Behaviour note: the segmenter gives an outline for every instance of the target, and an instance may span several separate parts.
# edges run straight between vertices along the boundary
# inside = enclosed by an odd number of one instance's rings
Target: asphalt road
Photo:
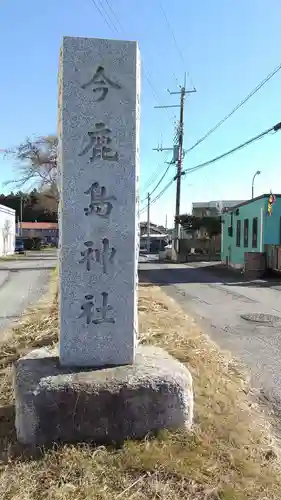
[[[47,252],[31,252],[26,256],[22,257],[18,260],[5,260],[0,261],[0,340],[4,338],[6,328],[24,312],[27,307],[37,302],[43,294],[47,292],[51,270],[56,266],[57,260],[55,251]]]
[[[247,366],[251,376],[253,386],[261,390],[262,396],[269,400],[273,409],[281,415],[281,285],[277,283],[270,283],[260,280],[246,282],[232,276],[220,277],[209,270],[205,270],[206,263],[192,265],[180,264],[164,264],[157,262],[140,262],[139,281],[148,281],[159,285],[187,311],[195,316],[204,327],[206,332],[223,349],[227,349],[236,357]]]

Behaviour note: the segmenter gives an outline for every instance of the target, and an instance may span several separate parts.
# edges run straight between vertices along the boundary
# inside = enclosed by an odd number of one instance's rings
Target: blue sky
[[[0,149],[18,144],[28,136],[39,136],[56,132],[57,113],[57,77],[59,49],[63,35],[127,39],[139,41],[145,75],[142,79],[141,138],[141,199],[145,198],[144,186],[160,163],[159,176],[150,187],[152,190],[165,167],[165,154],[151,151],[161,142],[166,146],[171,146],[174,132],[173,112],[155,109],[156,100],[148,79],[162,104],[177,104],[177,98],[168,94],[166,88],[177,89],[186,69],[189,73],[188,84],[196,86],[197,92],[186,98],[184,147],[189,147],[238,103],[280,62],[281,32],[281,0],[236,0],[232,2],[221,0],[200,0],[193,2],[187,0],[161,1],[185,59],[184,65],[176,49],[158,0],[109,0],[122,27],[115,22],[117,28],[109,27],[96,9],[92,0],[50,0],[46,2],[38,0],[2,0],[0,4],[0,37],[1,57],[0,102]],[[250,197],[252,175],[258,168],[263,172],[256,180],[255,195],[270,191],[281,192],[281,132],[265,138],[219,162],[186,177],[182,185],[181,213],[189,211],[192,202],[221,199],[244,199]],[[281,71],[241,109],[198,147],[185,157],[184,168],[192,167],[236,146],[281,120]],[[169,226],[173,222],[176,186],[172,186],[159,201],[152,206],[152,220],[163,224],[167,213]],[[15,176],[11,162],[0,161],[0,183]],[[172,168],[163,182],[163,188],[174,174]],[[106,0],[95,0],[99,3],[110,13]]]

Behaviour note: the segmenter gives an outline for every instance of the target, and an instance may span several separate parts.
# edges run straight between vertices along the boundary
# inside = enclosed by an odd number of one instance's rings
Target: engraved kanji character
[[[87,271],[90,271],[91,267],[91,261],[95,260],[94,259],[94,255],[93,244],[95,244],[91,241],[88,241],[84,242],[84,244],[86,246],[86,250],[81,252],[82,259],[78,261],[80,262],[78,263],[86,263],[86,267]]]
[[[116,249],[114,248],[109,249],[109,240],[105,237],[102,241],[102,251],[96,254],[97,258],[97,262],[103,263],[102,264],[103,269],[103,273],[107,274],[108,270],[108,263],[112,264],[116,253]]]
[[[92,154],[89,159],[89,162],[94,162],[95,159],[99,159],[111,161],[118,161],[118,153],[113,151],[111,147],[107,147],[111,144],[112,140],[110,136],[112,132],[110,128],[106,127],[103,122],[99,122],[95,124],[93,131],[88,132],[89,141],[78,155],[78,156],[82,156],[89,152],[92,147]]]
[[[80,318],[86,317],[86,324],[89,325],[94,314],[94,308],[93,295],[89,294],[85,295],[85,297],[86,300],[81,306],[82,313],[77,317]]]
[[[107,196],[106,192],[106,188],[104,186],[100,186],[98,182],[94,182],[84,193],[90,195],[90,202],[87,208],[84,208],[85,215],[89,215],[94,213],[102,217],[106,217],[110,215],[113,207],[111,201],[116,200],[115,196]]]
[[[115,323],[115,319],[111,317],[107,317],[107,312],[111,311],[113,310],[112,306],[108,305],[108,293],[104,292],[102,292],[102,303],[101,307],[96,308],[96,312],[100,314],[100,318],[94,319],[92,322],[95,324],[110,323],[114,324]]]
[[[98,263],[102,264],[103,273],[107,274],[108,270],[108,264],[113,264],[114,259],[116,252],[116,248],[109,248],[109,241],[106,237],[102,241],[102,250],[93,248],[94,243],[91,241],[87,241],[83,243],[88,249],[80,253],[83,258],[78,263],[86,263],[86,267],[87,271],[91,271],[91,261],[94,261]]]
[[[117,83],[113,81],[106,76],[105,75],[105,71],[103,66],[98,66],[92,78],[86,83],[80,86],[82,89],[86,89],[89,86],[93,84],[94,85],[92,89],[97,96],[94,102],[99,102],[104,100],[107,94],[110,87],[116,89],[121,89],[121,86]]]

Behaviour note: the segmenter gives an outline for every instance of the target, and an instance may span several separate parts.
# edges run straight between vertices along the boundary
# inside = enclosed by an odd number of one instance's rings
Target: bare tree
[[[13,158],[16,162],[15,166],[17,174],[16,180],[7,181],[6,184],[12,184],[19,189],[26,187],[30,189],[36,187],[41,193],[42,198],[41,200],[42,204],[52,207],[57,206],[59,196],[57,182],[58,171],[57,164],[57,152],[58,140],[56,136],[51,135],[35,139],[34,141],[28,138],[18,146],[4,151],[5,156]]]

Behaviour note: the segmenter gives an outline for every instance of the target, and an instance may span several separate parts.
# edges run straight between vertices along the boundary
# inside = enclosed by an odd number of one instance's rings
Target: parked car
[[[23,239],[19,238],[16,238],[15,247],[15,253],[24,254],[25,252],[24,242]]]

